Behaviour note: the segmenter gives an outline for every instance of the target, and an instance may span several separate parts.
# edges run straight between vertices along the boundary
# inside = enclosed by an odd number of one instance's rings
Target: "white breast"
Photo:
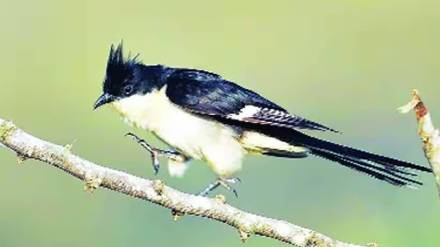
[[[216,173],[222,176],[228,176],[240,169],[243,156],[245,152],[238,140],[237,134],[230,128],[220,123],[201,118],[185,111],[178,106],[169,101],[165,93],[165,87],[160,90],[152,92],[146,95],[134,95],[129,97],[112,103],[114,107],[124,118],[129,123],[143,129],[151,131],[168,144],[182,152],[189,157],[207,161]]]

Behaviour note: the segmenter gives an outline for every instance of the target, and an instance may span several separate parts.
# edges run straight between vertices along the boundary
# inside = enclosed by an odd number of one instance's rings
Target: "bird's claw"
[[[236,189],[231,186],[231,184],[235,184],[242,181],[238,178],[218,178],[217,180],[209,184],[203,191],[198,194],[200,196],[206,196],[211,192],[220,186],[221,186],[230,191],[238,198],[238,193]]]
[[[160,163],[158,157],[158,153],[156,151],[152,151],[154,152],[151,152],[152,166],[153,166],[154,174],[157,175],[160,169]]]
[[[159,150],[155,148],[154,148],[150,145],[144,140],[140,138],[136,135],[133,133],[130,132],[124,135],[127,137],[130,137],[139,144],[145,149],[149,152],[150,152],[152,163],[153,168],[155,175],[157,175],[159,171],[160,167],[160,163],[158,158],[159,154]]]
[[[227,179],[223,179],[219,180],[220,184],[229,191],[230,191],[234,194],[237,199],[238,197],[238,193],[236,189],[231,186],[231,184],[235,184],[240,182],[242,181],[238,178],[225,178]]]
[[[182,161],[187,160],[186,158],[179,153],[175,151],[169,150],[162,150],[154,147],[149,144],[144,140],[140,138],[136,135],[130,132],[124,135],[127,137],[130,137],[139,144],[151,154],[152,164],[155,175],[157,175],[159,171],[160,167],[159,157],[163,156],[169,158],[169,159],[182,160]]]

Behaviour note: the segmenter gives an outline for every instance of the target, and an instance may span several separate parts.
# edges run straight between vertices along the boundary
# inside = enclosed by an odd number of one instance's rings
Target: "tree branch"
[[[44,162],[60,169],[84,181],[86,190],[91,191],[99,187],[107,188],[124,194],[151,202],[173,210],[177,215],[185,214],[199,216],[225,223],[237,229],[243,242],[254,234],[264,236],[301,247],[351,247],[361,246],[341,242],[314,231],[280,220],[273,219],[249,213],[233,207],[227,204],[219,197],[212,199],[181,192],[164,185],[160,180],[150,180],[141,178],[119,171],[100,166],[70,153],[70,146],[60,146],[44,141],[26,133],[10,122],[0,119],[0,143],[17,153],[20,162],[30,158]]]
[[[435,176],[438,190],[438,194],[440,197],[440,139],[439,130],[434,128],[432,121],[431,116],[427,108],[421,99],[419,94],[417,90],[413,90],[412,94],[412,98],[410,102],[404,106],[400,107],[399,111],[403,113],[407,113],[414,110],[418,124],[418,133],[423,143],[423,149]]]

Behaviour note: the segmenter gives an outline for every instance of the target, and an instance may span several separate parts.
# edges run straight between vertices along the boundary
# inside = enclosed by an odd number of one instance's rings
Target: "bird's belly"
[[[179,151],[192,158],[206,161],[216,173],[222,176],[228,176],[238,171],[241,167],[242,158],[244,154],[244,150],[238,141],[236,133],[230,128],[221,124],[205,119],[197,117],[185,112],[181,114],[175,113],[168,115],[162,114],[163,120],[154,123],[154,127],[150,130],[165,142]]]
[[[225,125],[197,116],[185,111],[167,100],[165,96],[161,98],[152,96],[139,96],[136,103],[127,100],[122,100],[113,104],[116,110],[130,123],[138,127],[152,132],[159,138],[185,155],[195,159],[206,161],[216,173],[222,176],[227,176],[239,170],[241,167],[242,158],[245,152],[238,140],[238,134],[231,128]]]
[[[204,150],[205,147],[215,144],[216,140],[223,138],[221,135],[222,134],[218,127],[213,123],[187,115],[173,112],[172,114],[166,114],[162,113],[161,118],[151,121],[147,129],[151,131],[159,138],[171,146],[182,152],[186,155],[196,159],[205,159]]]

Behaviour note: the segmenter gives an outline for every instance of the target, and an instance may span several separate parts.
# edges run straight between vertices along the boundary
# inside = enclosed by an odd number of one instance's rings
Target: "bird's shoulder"
[[[229,104],[229,108],[234,106],[240,109],[249,104],[285,111],[282,107],[279,106],[255,92],[245,88],[235,83],[225,79],[219,75],[208,71],[191,69],[178,69],[170,75],[167,81],[167,95],[173,100],[182,103],[190,103],[193,105],[203,103],[216,103]]]
[[[215,73],[204,70],[198,69],[178,68],[173,71],[173,72],[170,77],[176,79],[176,78],[185,79],[204,80],[218,80],[223,78],[219,75]]]
[[[201,70],[181,69],[173,72],[169,77],[167,81],[167,85],[166,94],[170,101],[187,111],[204,116],[214,116],[217,118],[233,120],[239,122],[244,122],[259,125],[269,125],[287,128],[325,130],[332,130],[332,129],[288,112],[288,111],[257,93],[225,79],[216,74]]]

